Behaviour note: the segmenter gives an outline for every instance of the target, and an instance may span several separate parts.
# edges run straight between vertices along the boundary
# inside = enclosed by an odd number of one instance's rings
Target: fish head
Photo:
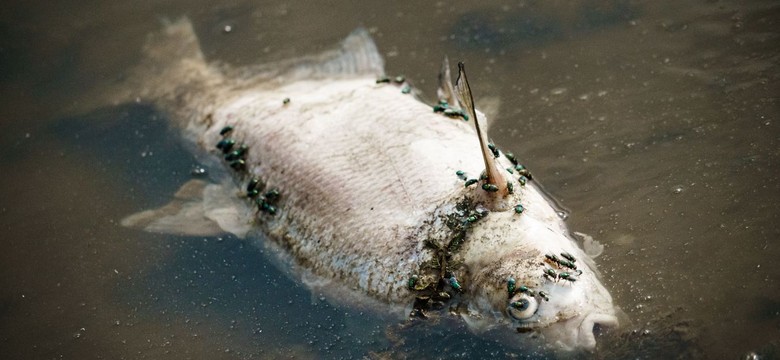
[[[509,341],[513,341],[527,333],[540,334],[546,344],[562,350],[593,349],[596,344],[596,335],[606,328],[618,327],[617,311],[613,305],[611,296],[601,282],[592,260],[569,237],[564,226],[550,226],[549,222],[538,221],[530,218],[520,221],[502,221],[499,215],[497,219],[475,228],[469,249],[470,265],[470,280],[467,313],[463,316],[471,328],[479,332],[498,327],[506,327],[512,334]]]

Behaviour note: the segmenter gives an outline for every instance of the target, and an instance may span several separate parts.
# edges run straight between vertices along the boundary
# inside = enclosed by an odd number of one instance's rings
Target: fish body
[[[188,20],[169,25],[145,50],[157,65],[174,51],[182,58],[172,66],[152,66],[156,73],[139,77],[139,85],[131,94],[161,105],[181,129],[184,136],[221,161],[234,180],[220,184],[202,184],[190,190],[202,193],[197,205],[181,206],[172,215],[150,212],[125,218],[123,224],[162,232],[177,227],[184,218],[199,217],[241,237],[261,236],[312,287],[334,298],[350,299],[401,314],[414,302],[424,312],[436,295],[444,292],[471,327],[479,331],[497,327],[542,331],[548,342],[566,349],[594,347],[593,324],[617,325],[611,297],[599,280],[591,260],[572,240],[565,224],[536,185],[508,172],[504,175],[513,193],[496,196],[483,179],[467,187],[464,179],[479,179],[487,160],[471,122],[437,113],[408,92],[408,85],[376,80],[384,65],[366,32],[354,32],[337,51],[271,68],[224,69],[204,62]],[[497,150],[498,157],[490,156],[499,169],[514,168],[516,160]],[[563,263],[546,260],[545,255],[563,253],[576,259],[576,271]],[[576,281],[547,277],[544,270],[576,274]],[[227,142],[234,144],[227,153],[224,148]],[[238,148],[243,149],[240,155],[230,156]],[[213,229],[206,225],[194,229]]]

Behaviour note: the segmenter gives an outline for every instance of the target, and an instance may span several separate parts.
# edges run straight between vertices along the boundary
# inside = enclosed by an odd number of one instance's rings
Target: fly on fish
[[[121,224],[150,231],[194,235],[230,233],[278,250],[292,276],[333,301],[404,316],[441,314],[458,314],[475,333],[501,330],[519,342],[531,331],[552,347],[563,349],[593,348],[596,344],[593,327],[617,327],[616,311],[610,295],[600,281],[592,259],[573,240],[561,218],[515,155],[504,152],[488,140],[486,116],[476,109],[464,64],[458,64],[457,80],[453,83],[446,58],[440,69],[437,105],[430,106],[420,101],[405,78],[384,77],[383,61],[366,30],[356,30],[334,51],[276,64],[235,68],[207,64],[189,21],[183,18],[153,35],[144,49],[146,57],[128,78],[131,82],[108,101],[139,99],[158,105],[181,131],[182,137],[210,155],[207,165],[212,182],[196,179],[184,184],[169,205],[129,216]]]

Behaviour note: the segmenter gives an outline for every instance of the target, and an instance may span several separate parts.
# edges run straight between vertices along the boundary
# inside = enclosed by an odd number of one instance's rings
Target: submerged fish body
[[[539,330],[548,342],[566,349],[595,347],[594,325],[617,326],[614,307],[589,258],[572,240],[564,223],[535,184],[507,171],[505,177],[514,193],[497,196],[484,178],[466,187],[464,179],[479,179],[486,163],[472,123],[437,113],[396,84],[376,81],[383,63],[367,33],[358,31],[345,40],[340,49],[320,56],[269,67],[227,70],[205,64],[188,20],[173,23],[145,49],[151,59],[141,67],[155,69],[153,75],[139,75],[139,86],[130,94],[161,104],[188,138],[224,162],[235,181],[219,184],[199,184],[189,190],[202,193],[197,204],[185,205],[191,197],[179,195],[179,206],[130,216],[122,224],[154,231],[226,231],[244,237],[259,233],[310,285],[333,297],[380,304],[388,311],[402,313],[414,302],[416,311],[425,311],[436,302],[447,301],[476,331],[505,326],[510,331]],[[517,168],[513,158],[497,150],[498,157],[492,158],[500,170]],[[181,228],[181,223],[194,217],[214,224]],[[170,60],[172,51],[180,60]]]

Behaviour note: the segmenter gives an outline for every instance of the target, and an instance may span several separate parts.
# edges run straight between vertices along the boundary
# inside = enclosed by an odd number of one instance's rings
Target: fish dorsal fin
[[[445,56],[443,60],[441,69],[438,77],[439,83],[439,87],[437,93],[438,97],[440,101],[446,101],[451,108],[456,109],[460,109],[460,105],[458,101],[457,97],[453,88],[449,63],[447,56]]]
[[[369,75],[374,76],[381,75],[384,71],[384,64],[373,40],[367,30],[361,27],[354,30],[343,40],[337,49],[329,51],[316,55],[299,59],[295,65],[287,75],[294,78],[319,78],[329,76]]]
[[[353,31],[335,48],[316,54],[284,60],[277,62],[237,68],[223,67],[221,70],[240,85],[250,85],[271,80],[281,82],[341,77],[372,76],[378,76],[384,74],[384,63],[371,36],[365,28],[358,28]]]
[[[324,61],[320,60],[319,64],[316,67],[317,72],[327,75],[370,75],[375,76],[384,73],[384,63],[371,36],[365,28],[360,27],[352,31],[342,42],[339,50],[330,58]]]
[[[485,166],[487,178],[486,182],[497,187],[498,191],[492,192],[502,198],[508,194],[506,180],[497,165],[488,146],[487,133],[483,131],[484,127],[481,120],[477,115],[474,105],[473,97],[466,76],[464,63],[460,62],[458,64],[459,72],[455,87],[460,103],[469,116],[474,119],[475,128],[478,136]]]

